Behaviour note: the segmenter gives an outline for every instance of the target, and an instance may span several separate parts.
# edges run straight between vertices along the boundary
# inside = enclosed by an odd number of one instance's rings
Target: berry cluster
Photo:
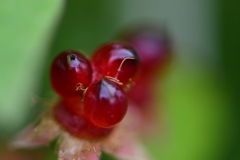
[[[140,70],[140,61],[137,53],[130,45],[120,42],[110,42],[112,43],[107,43],[99,47],[93,54],[90,61],[79,52],[71,50],[65,51],[59,54],[52,63],[50,73],[50,78],[51,84],[56,93],[61,96],[61,100],[57,104],[54,110],[54,114],[58,122],[67,130],[71,133],[78,136],[88,138],[100,138],[108,135],[111,131],[113,126],[120,122],[124,117],[127,111],[128,105],[127,99],[125,91],[129,90],[133,82],[136,78]]]
[[[147,28],[138,30],[134,29],[119,38],[122,40],[127,41],[130,45],[120,42],[113,42],[104,44],[97,49],[89,60],[79,52],[71,50],[65,51],[59,54],[52,63],[50,73],[50,79],[52,86],[55,91],[61,98],[55,103],[50,103],[48,111],[41,118],[40,123],[30,125],[17,136],[12,145],[16,147],[20,147],[29,148],[41,146],[48,143],[54,139],[58,138],[59,147],[58,152],[59,159],[87,159],[96,160],[100,159],[101,152],[103,151],[119,159],[150,159],[143,151],[136,138],[140,135],[144,134],[149,131],[156,121],[156,116],[154,100],[157,81],[156,75],[162,74],[167,67],[171,59],[171,46],[169,38],[165,31],[158,31]],[[114,126],[120,122],[124,118],[124,120],[119,126]],[[136,51],[130,46],[131,44],[136,50]]]

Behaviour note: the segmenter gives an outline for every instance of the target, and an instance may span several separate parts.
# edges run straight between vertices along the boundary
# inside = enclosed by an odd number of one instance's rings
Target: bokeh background
[[[159,126],[155,133],[143,140],[145,148],[155,159],[170,160],[240,160],[240,60],[239,48],[240,44],[240,0],[151,0],[147,1],[143,0],[133,1],[124,0],[118,1],[107,0],[99,1],[75,1],[43,0],[39,1],[25,0],[0,0],[0,115],[0,159],[34,159],[56,159],[53,147],[27,151],[26,150],[10,151],[6,148],[8,141],[25,126],[33,121],[42,109],[41,103],[42,99],[51,99],[53,94],[48,81],[48,71],[51,60],[60,52],[67,49],[74,49],[83,51],[88,56],[98,46],[104,42],[111,40],[124,28],[131,25],[142,23],[164,25],[169,31],[172,36],[174,47],[174,56],[172,64],[164,79],[159,85],[157,95],[162,96],[157,104],[159,108]],[[112,159],[109,157],[104,155],[104,159]]]

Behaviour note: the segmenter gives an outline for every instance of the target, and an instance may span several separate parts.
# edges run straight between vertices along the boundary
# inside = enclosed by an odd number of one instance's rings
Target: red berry
[[[104,76],[109,76],[118,79],[124,85],[128,84],[133,80],[135,79],[140,69],[140,61],[138,56],[136,52],[130,45],[118,42],[110,42],[112,43],[107,43],[103,45],[95,51],[92,57],[92,62],[93,70],[95,71],[93,76],[93,80],[99,80]]]
[[[157,85],[156,87],[156,82],[152,80],[147,77],[146,78],[142,77],[140,77],[136,80],[136,84],[132,86],[131,90],[127,93],[128,99],[134,102],[136,105],[137,106],[141,108],[149,108],[152,103],[154,103],[153,99],[155,96]]]
[[[109,135],[111,132],[113,128],[101,128],[96,126],[85,117],[85,114],[80,114],[76,115],[75,113],[68,109],[69,108],[71,108],[71,104],[67,102],[67,104],[65,100],[60,100],[57,104],[54,109],[54,114],[56,119],[60,124],[65,129],[72,134],[81,138],[90,139],[100,139],[105,137]],[[75,105],[77,106],[78,104],[79,108],[82,108],[82,103],[77,103]]]
[[[127,99],[125,94],[122,88],[116,83],[104,77],[101,80],[93,83],[89,86],[84,96],[84,109],[87,116],[94,124],[100,127],[110,127],[115,125],[121,121],[124,117],[126,113],[127,109]]]
[[[66,109],[67,109],[74,114],[80,116],[81,118],[83,114],[85,114],[83,107],[82,101],[82,97],[78,96],[80,97],[76,97],[64,98],[62,101],[62,102]]]
[[[125,33],[122,39],[130,43],[136,50],[141,60],[142,66],[142,70],[143,74],[145,74],[153,71],[154,70],[159,70],[159,68],[163,68],[170,60],[172,56],[171,51],[171,39],[169,35],[164,28],[160,29],[147,27],[142,27],[144,28],[136,28]]]
[[[55,58],[51,66],[50,76],[51,84],[54,90],[60,95],[64,97],[68,97],[79,96],[83,93],[84,88],[88,86],[90,83],[92,79],[92,70],[90,62],[80,53],[76,51],[69,50],[61,53]]]

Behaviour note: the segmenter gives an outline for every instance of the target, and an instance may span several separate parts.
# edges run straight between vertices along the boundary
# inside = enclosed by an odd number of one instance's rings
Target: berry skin
[[[85,93],[84,98],[84,110],[87,117],[97,126],[107,128],[107,127],[111,127],[115,125],[121,121],[124,117],[126,113],[127,109],[127,99],[125,94],[121,86],[118,84],[104,77],[99,81],[95,82],[90,85]]]
[[[92,79],[92,70],[90,62],[80,53],[76,51],[71,50],[60,53],[56,58],[55,58],[51,66],[50,74],[50,78],[51,84],[53,88],[60,96],[65,97],[71,97],[78,96],[82,95],[84,89],[81,89],[87,87],[90,83]]]
[[[57,104],[54,109],[54,115],[56,119],[60,124],[65,129],[72,134],[81,138],[90,139],[100,139],[104,138],[110,134],[113,128],[101,128],[96,126],[91,122],[88,120],[84,113],[80,115],[79,111],[77,116],[75,113],[68,109],[69,108],[71,108],[70,103],[65,101],[66,100],[60,100]],[[83,108],[82,103],[78,103],[74,105],[76,106],[79,105],[79,108]]]
[[[109,76],[114,78],[120,81],[124,86],[130,83],[137,77],[138,73],[140,70],[140,61],[138,56],[135,50],[129,45],[124,43],[118,42],[110,42],[112,43],[107,43],[99,47],[94,53],[91,60],[94,72],[93,76],[93,80],[95,81],[99,80],[104,76]]]

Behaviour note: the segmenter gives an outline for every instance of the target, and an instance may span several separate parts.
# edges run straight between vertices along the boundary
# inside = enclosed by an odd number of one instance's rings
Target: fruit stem
[[[86,86],[85,88],[82,83],[77,83],[76,87],[76,91],[80,91],[79,90],[85,91],[86,90]]]
[[[109,76],[103,76],[108,79],[109,79],[109,80],[114,82],[120,85],[123,85],[123,83],[121,82],[116,78]]]
[[[118,71],[115,77],[117,80],[118,75],[121,70],[123,64],[126,60],[131,59],[136,59],[131,57],[127,57],[123,59],[118,69],[116,70]]]
[[[82,83],[78,83],[76,86],[76,91],[82,90],[83,92],[82,99],[82,103],[84,100],[84,96],[88,88],[89,87],[84,87]]]

